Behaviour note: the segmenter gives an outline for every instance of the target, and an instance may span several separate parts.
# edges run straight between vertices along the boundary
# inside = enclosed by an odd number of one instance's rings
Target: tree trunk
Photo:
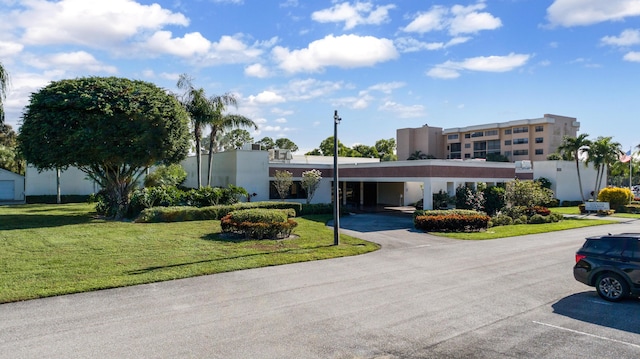
[[[60,168],[56,168],[56,185],[57,191],[56,202],[57,204],[61,204],[61,189],[60,182],[61,172]]]
[[[578,153],[576,150],[575,157],[576,165],[578,181],[579,185],[579,189],[582,201],[584,204],[585,200],[581,179],[579,168],[579,160]]]

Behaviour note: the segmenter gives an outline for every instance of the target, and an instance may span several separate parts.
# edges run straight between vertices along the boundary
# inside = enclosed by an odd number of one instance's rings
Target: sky
[[[593,138],[610,135],[625,151],[640,144],[638,113],[640,74],[640,0],[503,0],[449,1],[389,0],[338,1],[326,0],[103,0],[0,0],[0,60],[11,79],[5,103],[6,121],[17,130],[30,95],[53,81],[88,76],[115,76],[148,81],[177,94],[176,82],[180,74],[188,74],[196,87],[203,87],[208,95],[234,94],[239,106],[228,111],[255,120],[260,129],[251,132],[254,139],[287,137],[298,145],[302,154],[316,147],[334,132],[334,110],[339,113],[338,139],[348,147],[357,144],[374,145],[377,140],[395,138],[397,129],[427,125],[444,129],[543,117],[547,113],[578,118],[581,132]]]

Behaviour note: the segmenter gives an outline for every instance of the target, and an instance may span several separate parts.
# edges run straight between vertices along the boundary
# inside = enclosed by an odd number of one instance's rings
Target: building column
[[[429,179],[422,182],[424,183],[423,188],[423,209],[428,210],[432,210],[433,208],[433,193],[432,188],[431,179]]]

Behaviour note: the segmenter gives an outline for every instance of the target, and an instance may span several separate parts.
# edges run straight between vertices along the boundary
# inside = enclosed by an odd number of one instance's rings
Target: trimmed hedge
[[[447,214],[448,215],[424,215],[415,217],[414,224],[417,229],[427,232],[464,232],[479,231],[487,228],[490,217],[483,214],[477,213],[473,215]]]
[[[231,205],[224,205],[204,207],[191,207],[187,206],[167,207],[154,207],[143,210],[134,222],[143,223],[172,222],[202,220],[218,220],[222,218],[233,211],[245,209],[261,208],[266,209],[292,209],[296,215],[301,211],[301,204],[293,202],[245,202]]]
[[[289,217],[296,215],[294,209],[282,209],[278,210],[270,209],[245,209],[231,212],[221,219],[221,228],[224,233],[230,233],[243,236],[246,239],[280,239],[289,237],[293,229],[297,226],[297,222]]]
[[[421,230],[428,232],[445,232],[478,231],[487,228],[490,217],[483,213],[473,210],[468,210],[455,209],[451,210],[416,210],[413,215],[414,223],[415,228]]]
[[[640,204],[636,204],[632,203],[624,206],[625,210],[626,213],[639,214],[640,214]]]

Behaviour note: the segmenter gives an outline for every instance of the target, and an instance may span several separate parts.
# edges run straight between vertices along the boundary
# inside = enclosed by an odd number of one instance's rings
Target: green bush
[[[561,206],[564,207],[572,207],[579,206],[583,202],[579,200],[577,201],[562,201]]]
[[[298,216],[308,215],[323,214],[333,214],[333,204],[329,203],[324,204],[301,204],[301,210],[298,214]],[[342,214],[347,210],[341,206],[340,209]]]
[[[181,165],[177,164],[172,164],[168,166],[164,165],[158,166],[156,170],[145,177],[144,184],[145,187],[174,186],[177,186],[181,184],[185,181],[187,177],[187,173]]]
[[[627,213],[640,214],[640,204],[631,203],[633,204],[624,205],[625,211]]]
[[[202,220],[218,220],[233,211],[244,209],[258,208],[291,210],[297,216],[301,210],[301,204],[290,202],[244,202],[231,205],[223,205],[204,207],[181,206],[171,207],[153,207],[142,210],[134,222],[143,223],[174,222],[179,221]]]
[[[276,210],[272,209],[245,209],[231,212],[221,219],[221,228],[224,233],[231,233],[241,235],[247,239],[282,239],[290,236],[292,230],[297,226],[297,222],[289,218],[296,214],[293,209]]]
[[[502,209],[505,205],[505,190],[503,187],[493,186],[485,188],[484,192],[485,204],[484,209],[488,215],[493,215]]]
[[[547,218],[547,217],[544,216],[539,214],[534,214],[534,215],[530,217],[528,223],[531,224],[540,224],[547,223],[549,222]]]
[[[513,224],[513,220],[512,218],[508,216],[503,214],[498,214],[500,215],[493,216],[491,220],[494,226],[502,226],[511,225]]]
[[[475,231],[487,228],[490,217],[482,212],[471,210],[461,210],[455,209],[453,210],[418,210],[414,212],[413,216],[415,228],[425,231],[442,231],[446,232],[469,231]]]

